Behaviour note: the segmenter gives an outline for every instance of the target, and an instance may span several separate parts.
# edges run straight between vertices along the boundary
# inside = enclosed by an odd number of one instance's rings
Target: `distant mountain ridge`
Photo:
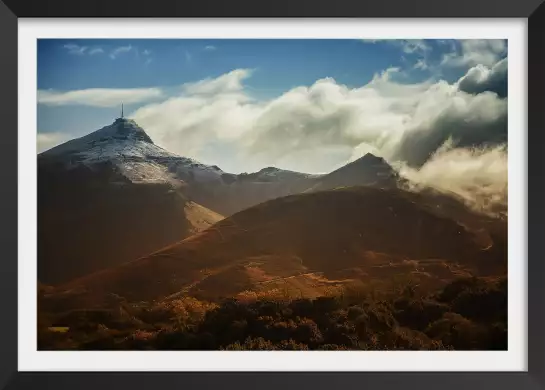
[[[38,155],[39,233],[39,280],[47,284],[60,283],[96,270],[138,258],[209,227],[226,216],[273,199],[302,193],[328,190],[340,187],[367,185],[383,188],[394,188],[399,178],[391,166],[384,160],[369,154],[328,174],[315,175],[268,167],[250,174],[230,174],[219,168],[177,155],[157,146],[144,130],[134,120],[119,117],[111,124],[89,134],[57,146]]]
[[[131,119],[117,118],[115,122],[83,137],[69,141],[40,154],[37,159],[45,165],[51,163],[64,164],[65,168],[70,169],[82,165],[89,167],[106,162],[111,164],[118,175],[132,183],[164,183],[175,187],[184,186],[184,192],[192,199],[208,208],[224,215],[229,215],[262,202],[278,197],[309,191],[325,190],[338,187],[358,185],[372,185],[384,187],[394,187],[399,179],[396,172],[384,159],[368,154],[328,174],[317,175],[285,170],[274,167],[266,167],[255,173],[234,174],[225,172],[217,166],[207,165],[190,158],[179,156],[155,145],[146,132]]]

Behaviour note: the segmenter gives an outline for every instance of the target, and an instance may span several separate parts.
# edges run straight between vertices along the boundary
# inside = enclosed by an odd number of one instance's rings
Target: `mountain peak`
[[[371,153],[367,153],[361,157],[353,162],[354,163],[378,164],[385,165],[389,165],[382,157],[376,156]]]
[[[368,153],[358,159],[347,164],[328,174],[321,178],[319,183],[313,187],[313,191],[329,189],[340,187],[370,185],[388,186],[397,186],[397,172],[381,157],[376,156],[370,153]]]
[[[112,132],[112,137],[116,139],[129,139],[138,140],[146,142],[153,144],[153,142],[147,134],[134,120],[126,118],[117,118],[112,125],[106,127],[98,131],[109,128]]]
[[[362,171],[379,173],[377,172],[391,172],[394,170],[391,166],[386,160],[371,153],[367,153],[361,157],[347,164],[333,172],[344,172],[349,171],[362,172]]]
[[[258,173],[273,172],[277,172],[281,170],[280,169],[275,167],[270,166],[272,167],[266,167],[261,169]]]
[[[221,180],[222,171],[218,167],[205,165],[189,158],[182,157],[166,150],[155,144],[144,130],[132,119],[122,117],[116,119],[113,123],[82,137],[71,140],[44,152],[39,155],[39,160],[44,164],[53,164],[61,163],[64,168],[72,169],[82,165],[90,167],[96,164],[108,163],[114,168],[115,172],[135,183],[165,182],[170,183],[173,178],[184,180],[204,182]]]
[[[134,120],[122,117],[116,119],[113,123],[79,138],[73,139],[46,151],[40,154],[44,157],[54,157],[75,159],[81,161],[93,162],[116,158],[143,158],[156,156],[157,157],[177,157],[177,156],[155,145],[152,140],[144,130]]]

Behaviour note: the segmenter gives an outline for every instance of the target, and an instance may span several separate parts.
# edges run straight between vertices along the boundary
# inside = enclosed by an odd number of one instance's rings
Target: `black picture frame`
[[[545,322],[543,298],[545,294],[545,209],[544,205],[545,193],[545,110],[542,106],[545,101],[545,5],[541,4],[543,0],[460,0],[448,2],[433,0],[406,1],[400,0],[386,0],[367,2],[343,0],[329,1],[325,0],[303,1],[277,0],[273,2],[250,0],[202,0],[189,2],[165,0],[144,1],[110,0],[75,1],[71,0],[3,0],[0,4],[0,125],[0,254],[0,389],[103,389],[196,388],[203,389],[227,386],[239,389],[254,389],[301,388],[324,389],[365,387],[385,389],[393,388],[446,389],[545,389]],[[372,18],[383,17],[487,17],[514,17],[527,19],[528,57],[528,199],[528,368],[527,372],[478,373],[398,372],[369,373],[327,372],[282,372],[116,373],[74,373],[52,372],[48,373],[18,372],[17,357],[17,241],[18,237],[17,194],[18,175],[17,170],[17,94],[18,19],[29,17],[330,17]],[[508,129],[515,132],[523,129]]]

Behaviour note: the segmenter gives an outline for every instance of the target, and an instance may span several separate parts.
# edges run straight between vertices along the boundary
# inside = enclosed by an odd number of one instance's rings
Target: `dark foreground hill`
[[[105,162],[88,167],[83,165],[68,171],[43,162],[39,166],[38,187],[38,277],[41,282],[48,284],[62,283],[89,273],[134,259],[191,235],[219,221],[224,217],[188,199],[182,191],[169,183],[133,183],[117,173],[111,163]]]

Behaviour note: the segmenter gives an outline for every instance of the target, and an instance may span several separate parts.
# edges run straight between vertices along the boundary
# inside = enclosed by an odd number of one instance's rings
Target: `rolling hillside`
[[[157,300],[186,296],[214,300],[242,294],[289,290],[292,294],[305,297],[316,297],[331,289],[359,281],[382,280],[411,275],[423,285],[440,286],[458,277],[477,275],[500,275],[506,272],[507,251],[503,236],[507,223],[475,214],[462,204],[441,207],[440,199],[431,194],[416,194],[397,189],[383,189],[368,187],[354,187],[295,195],[269,201],[236,214],[195,235],[143,258],[78,279],[64,285],[47,295],[50,307],[98,307],[122,300],[131,302]]]

